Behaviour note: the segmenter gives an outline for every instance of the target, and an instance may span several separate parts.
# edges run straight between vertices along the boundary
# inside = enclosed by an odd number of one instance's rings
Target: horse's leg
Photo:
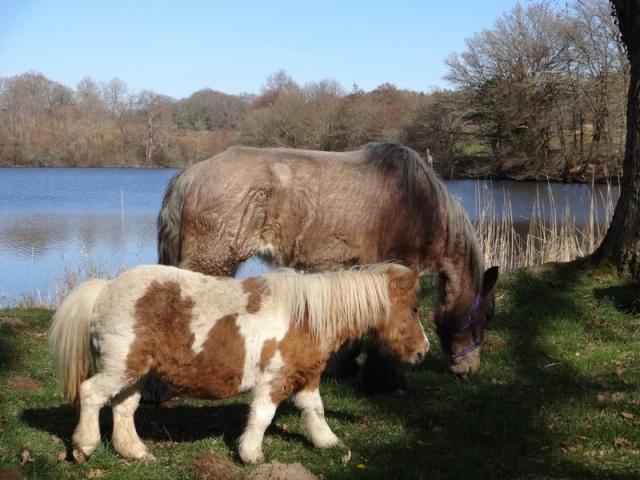
[[[335,445],[339,443],[339,439],[331,430],[325,419],[323,403],[319,393],[318,387],[313,390],[304,390],[300,391],[294,395],[294,402],[296,406],[302,410],[302,417],[313,443],[317,447],[327,447]]]
[[[109,398],[112,390],[111,386],[104,382],[102,374],[98,373],[80,384],[79,394],[80,400],[80,419],[72,438],[73,458],[79,463],[83,463],[94,451],[100,440],[99,417],[99,411]]]
[[[155,458],[149,451],[146,445],[142,442],[137,433],[134,421],[134,414],[138,406],[144,381],[143,380],[117,394],[112,400],[113,422],[113,429],[112,442],[114,447],[123,457],[140,460],[155,460]]]
[[[400,365],[400,361],[383,351],[380,346],[374,343],[369,349],[362,370],[362,384],[363,388],[366,393],[392,393],[399,396],[406,396],[408,392],[408,386]]]
[[[327,378],[332,378],[336,379],[343,378],[355,377],[359,371],[359,366],[356,360],[361,350],[361,340],[348,340],[342,344],[337,352],[331,354],[327,363],[323,375]]]
[[[165,383],[160,380],[154,373],[151,373],[142,391],[141,402],[144,404],[158,405],[166,401],[172,400],[176,395],[175,391]]]
[[[266,382],[257,386],[254,392],[254,397],[251,403],[250,412],[247,427],[239,440],[238,449],[239,454],[242,460],[247,463],[258,463],[263,461],[262,444],[264,433],[272,421],[278,405],[271,400],[271,386]]]

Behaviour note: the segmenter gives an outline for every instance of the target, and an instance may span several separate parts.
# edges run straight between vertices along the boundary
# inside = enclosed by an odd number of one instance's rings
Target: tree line
[[[281,146],[338,151],[349,150],[375,140],[400,140],[432,160],[442,176],[537,178],[577,181],[620,176],[624,147],[629,66],[607,0],[580,0],[558,11],[548,4],[517,5],[496,21],[494,27],[466,39],[466,50],[448,57],[446,78],[455,88],[425,93],[403,90],[387,82],[366,93],[355,84],[348,90],[332,79],[300,85],[283,70],[269,76],[258,94],[232,95],[206,88],[180,100],[146,90],[133,93],[119,77],[103,83],[86,77],[72,89],[33,71],[0,79],[0,166],[115,166],[182,167],[209,157],[236,143],[261,147]],[[411,68],[411,65],[396,65],[392,68]]]

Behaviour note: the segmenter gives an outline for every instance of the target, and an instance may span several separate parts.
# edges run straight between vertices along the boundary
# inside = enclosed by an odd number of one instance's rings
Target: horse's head
[[[484,273],[481,291],[474,294],[463,290],[457,285],[442,285],[441,299],[436,309],[435,320],[437,331],[443,347],[450,359],[449,369],[462,379],[466,380],[480,368],[480,354],[484,338],[484,328],[487,321],[494,313],[494,287],[498,277],[498,267],[491,267]]]
[[[389,281],[388,288],[391,305],[387,321],[381,322],[374,331],[374,335],[378,342],[391,353],[403,361],[416,364],[422,361],[429,348],[428,340],[419,318],[418,312],[420,303],[416,290],[419,269],[409,270],[404,267],[392,266],[388,271]]]

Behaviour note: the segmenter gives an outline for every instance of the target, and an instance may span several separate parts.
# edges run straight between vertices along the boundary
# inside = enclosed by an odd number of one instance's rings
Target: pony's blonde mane
[[[388,263],[380,265],[360,266],[345,270],[299,275],[288,269],[283,269],[263,275],[267,283],[272,303],[280,314],[294,319],[299,327],[305,320],[312,336],[334,339],[342,333],[347,332],[352,335],[360,335],[378,322],[387,320],[391,305],[388,289],[389,279],[388,273],[391,268],[409,272],[409,269],[401,265]]]

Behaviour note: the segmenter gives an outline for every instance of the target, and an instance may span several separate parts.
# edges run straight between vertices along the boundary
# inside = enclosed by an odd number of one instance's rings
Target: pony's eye
[[[418,314],[419,310],[419,308],[418,307],[414,307],[413,309],[412,307],[412,313],[414,314]]]

